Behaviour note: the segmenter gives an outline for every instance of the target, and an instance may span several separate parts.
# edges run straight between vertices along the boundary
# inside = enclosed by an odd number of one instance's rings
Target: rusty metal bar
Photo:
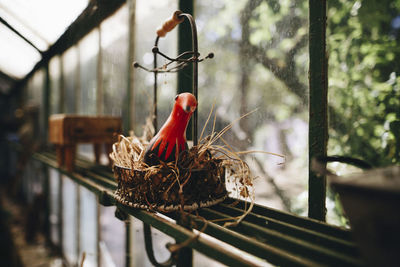
[[[326,193],[326,177],[318,175],[311,170],[311,163],[314,158],[322,156],[326,156],[327,150],[328,131],[327,124],[327,73],[326,44],[326,0],[309,0],[309,56],[310,60],[309,65],[309,153],[309,183],[308,216],[318,220],[325,221],[326,209],[325,205]]]

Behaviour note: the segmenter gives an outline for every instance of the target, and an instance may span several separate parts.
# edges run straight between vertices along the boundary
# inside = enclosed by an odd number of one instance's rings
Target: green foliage
[[[333,107],[330,117],[330,129],[329,154],[344,154],[365,159],[374,165],[379,166],[400,162],[399,150],[400,92],[400,49],[399,38],[393,35],[390,27],[392,19],[400,13],[400,7],[397,1],[386,0],[382,1],[352,1],[338,0],[328,2],[328,28],[327,37],[329,56],[329,103]]]

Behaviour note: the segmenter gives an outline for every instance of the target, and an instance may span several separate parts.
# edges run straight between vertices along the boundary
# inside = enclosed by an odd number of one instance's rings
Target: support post
[[[193,266],[193,250],[189,247],[184,247],[179,250],[178,254],[177,263],[176,267],[188,267]],[[190,220],[191,220],[189,216],[188,215],[183,213],[179,213],[178,215],[177,213],[177,224],[178,224],[190,230],[191,230]]]
[[[309,153],[309,181],[308,216],[318,220],[325,221],[326,209],[325,205],[326,191],[326,177],[318,175],[311,170],[311,163],[314,158],[320,156],[326,156],[327,144],[328,137],[327,122],[327,69],[326,46],[326,0],[309,0],[309,56],[310,60],[309,65]]]
[[[135,55],[135,24],[136,0],[128,0],[129,24],[129,30],[128,37],[129,35],[128,52],[128,61],[127,65],[128,71],[128,79],[126,97],[123,104],[124,105],[123,112],[123,132],[126,136],[128,134],[130,129],[133,129],[135,122],[135,116],[134,93],[134,82],[135,76],[133,64],[134,59]]]
[[[191,27],[189,23],[181,23],[178,28],[178,55],[186,51],[193,51],[191,34]],[[177,89],[178,94],[185,92],[192,92],[193,80],[193,65],[189,64],[186,68],[178,72],[178,76]],[[193,0],[186,1],[184,0],[180,0],[178,9],[184,13],[191,14],[194,18],[194,5]],[[187,131],[187,136],[188,140],[193,140],[193,125],[192,121],[194,121],[194,115],[191,121],[190,119],[188,126],[188,129],[192,129],[189,131]]]
[[[44,68],[45,72],[44,82],[43,103],[43,113],[42,117],[43,123],[43,128],[41,131],[41,138],[43,138],[43,144],[46,144],[48,141],[48,120],[50,113],[50,101],[51,97],[50,82],[50,78],[49,63],[47,63]]]

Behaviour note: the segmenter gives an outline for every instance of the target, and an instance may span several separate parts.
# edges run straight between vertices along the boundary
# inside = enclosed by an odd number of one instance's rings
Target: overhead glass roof
[[[37,0],[33,1],[25,0],[0,0],[0,18],[31,42],[36,48],[24,40],[3,23],[0,23],[0,71],[14,78],[23,78],[34,66],[41,58],[40,51],[46,51],[64,32],[68,27],[82,12],[88,5],[89,0],[65,0],[61,1],[47,0]]]

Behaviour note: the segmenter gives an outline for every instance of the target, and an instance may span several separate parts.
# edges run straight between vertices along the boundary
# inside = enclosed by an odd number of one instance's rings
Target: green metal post
[[[59,200],[58,198],[59,214],[59,227],[58,231],[59,239],[59,244],[60,254],[64,256],[65,256],[64,251],[63,237],[63,233],[64,221],[63,223],[64,218],[64,214],[63,210],[64,210],[63,194],[63,189],[64,179],[60,172],[59,175],[59,181],[60,181],[58,190]]]
[[[49,179],[50,179],[48,171],[48,167],[44,164],[42,164],[41,168],[44,176],[43,187],[43,192],[45,199],[45,211],[44,216],[45,216],[43,229],[47,244],[51,244],[50,229],[50,183]]]
[[[76,214],[76,218],[77,230],[75,238],[76,238],[77,245],[76,249],[77,257],[77,262],[75,263],[79,264],[81,262],[83,255],[84,254],[81,255],[81,230],[81,218],[80,220],[81,212],[81,195],[80,197],[81,192],[81,188],[79,184],[76,184],[75,193],[76,191],[77,196],[75,204],[77,208]]]
[[[179,250],[178,255],[176,267],[188,267],[193,266],[193,252],[191,248],[189,247],[184,247]],[[177,214],[177,224],[178,224],[190,230],[191,230],[191,218],[186,214],[180,213],[182,214]]]
[[[190,24],[186,21],[180,24],[178,28],[178,55],[186,51],[193,51],[192,45],[191,30]],[[190,64],[185,68],[178,72],[178,77],[177,90],[178,94],[185,92],[192,92],[193,68],[192,64]],[[179,0],[179,10],[185,13],[191,14],[194,18],[194,4],[192,0],[188,1],[183,0]],[[187,136],[188,140],[192,140],[194,130],[192,125],[192,120],[190,120],[187,128],[192,130],[187,132]]]
[[[101,44],[102,40],[101,32],[101,28],[99,25],[96,29],[98,33],[98,55],[97,66],[97,70],[96,89],[97,87],[96,94],[96,114],[99,115],[103,115],[104,113],[104,97],[103,76],[103,53]]]
[[[43,110],[44,108],[43,115],[43,135],[41,136],[43,139],[43,144],[46,144],[48,139],[48,120],[50,112],[50,101],[51,95],[50,97],[51,92],[50,87],[50,78],[49,65],[48,61],[45,67],[44,89],[43,96]],[[50,205],[49,201],[50,197],[48,168],[44,165],[42,167],[42,171],[44,174],[45,179],[44,180],[43,191],[45,199],[45,223],[44,228],[46,240],[47,243],[50,244],[50,223],[49,219],[50,211]]]
[[[191,25],[186,22],[181,24],[178,29],[178,55],[186,51],[193,51],[192,36]],[[193,65],[189,64],[186,68],[178,72],[178,93],[187,92],[192,92],[193,82]],[[192,266],[193,262],[193,253],[192,249],[188,248],[183,248],[179,253],[177,264],[178,267],[183,266]],[[190,14],[194,17],[194,0],[187,1],[183,0],[179,0],[179,8],[182,12]],[[193,129],[187,132],[187,137],[189,140],[193,140],[194,133],[194,129],[192,121],[190,121],[187,129]],[[177,224],[183,225],[188,228],[190,227],[184,219],[180,217]]]
[[[126,96],[125,100],[123,104],[124,105],[123,112],[123,130],[124,134],[128,134],[129,130],[133,128],[135,123],[135,116],[134,93],[134,70],[133,63],[135,59],[135,18],[136,4],[136,0],[127,0],[129,16],[129,30],[128,37],[129,35],[128,48],[128,60],[127,64],[128,74],[128,79]]]
[[[50,84],[50,80],[49,63],[47,63],[44,68],[45,72],[44,84],[43,101],[43,110],[44,108],[43,117],[43,135],[41,136],[43,139],[43,144],[46,144],[48,139],[48,120],[50,112],[50,101],[51,95]]]
[[[326,0],[309,0],[309,55],[310,59],[309,68],[309,156],[309,217],[324,221],[326,213],[325,203],[326,193],[326,176],[319,176],[311,170],[311,163],[313,158],[326,155],[328,134],[327,127],[327,70],[326,47]]]
[[[63,56],[59,56],[60,76],[59,86],[60,86],[59,90],[60,90],[59,94],[58,105],[58,112],[60,113],[64,113],[66,109],[66,103],[65,98],[66,100],[65,93],[65,86],[64,67],[64,63]]]
[[[132,243],[131,234],[132,236],[131,229],[131,218],[130,216],[126,216],[128,217],[125,221],[125,228],[126,232],[125,237],[125,262],[126,260],[125,265],[127,267],[131,267],[132,265],[131,250],[132,252]]]

